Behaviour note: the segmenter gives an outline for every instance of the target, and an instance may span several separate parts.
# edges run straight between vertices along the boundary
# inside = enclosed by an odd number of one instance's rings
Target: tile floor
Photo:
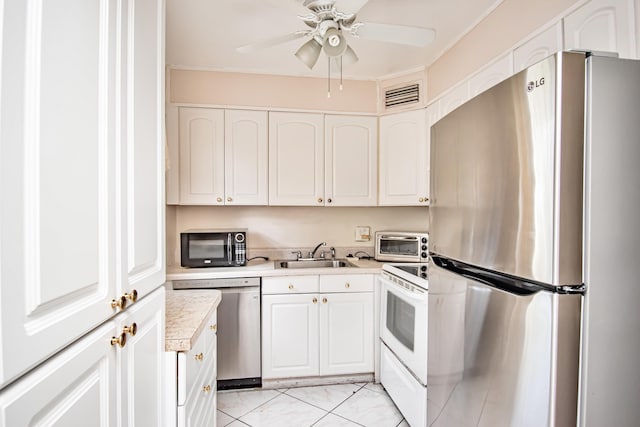
[[[373,427],[410,427],[380,384],[366,383],[357,383],[270,390],[224,391],[218,392],[217,403],[218,407],[217,422],[218,427],[226,426],[235,427],[303,427],[307,426],[322,427],[362,426]]]

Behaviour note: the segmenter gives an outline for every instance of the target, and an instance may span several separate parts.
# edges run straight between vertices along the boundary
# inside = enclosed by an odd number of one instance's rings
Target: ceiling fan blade
[[[401,25],[372,23],[357,23],[352,25],[350,32],[353,36],[364,39],[422,47],[434,40],[436,32],[432,29]]]
[[[288,9],[290,13],[296,15],[307,16],[314,13],[302,4],[302,1],[294,0],[265,0],[274,6],[279,8]]]
[[[260,50],[266,48],[270,47],[290,41],[298,39],[308,35],[310,33],[307,31],[298,31],[293,33],[266,39],[253,43],[238,47],[236,51],[240,53],[252,53]]]
[[[369,0],[335,0],[334,7],[340,12],[346,14],[354,14],[358,12]]]

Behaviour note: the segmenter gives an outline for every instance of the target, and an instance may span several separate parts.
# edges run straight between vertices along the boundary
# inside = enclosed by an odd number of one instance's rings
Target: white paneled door
[[[116,97],[115,86],[117,26],[116,1],[56,0],[40,1],[6,0],[3,4],[2,70],[0,135],[0,263],[1,368],[0,384],[4,384],[35,365],[114,314],[110,302],[116,295],[116,241],[115,182]]]

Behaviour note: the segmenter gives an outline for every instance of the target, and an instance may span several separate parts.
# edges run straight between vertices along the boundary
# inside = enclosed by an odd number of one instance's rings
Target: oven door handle
[[[413,241],[417,241],[418,239],[417,237],[407,236],[403,237],[401,236],[397,236],[381,235],[379,240],[394,240],[407,241],[405,240]]]
[[[422,302],[426,300],[427,296],[427,292],[425,290],[424,294],[420,293],[415,293],[407,290],[401,286],[396,284],[389,280],[383,277],[380,278],[386,286],[390,289],[395,291],[410,300],[418,302]]]

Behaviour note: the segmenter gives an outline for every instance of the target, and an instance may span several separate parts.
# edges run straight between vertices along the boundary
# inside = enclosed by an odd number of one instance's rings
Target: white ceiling
[[[323,77],[327,75],[327,58],[323,53],[312,72],[293,55],[308,38],[295,40],[251,54],[236,52],[235,48],[267,38],[309,29],[287,5],[287,0],[167,0],[166,33],[166,64],[178,67],[260,73]],[[499,4],[503,0],[369,0],[357,14],[357,21],[408,25],[435,29],[436,39],[424,48],[358,39],[347,35],[349,45],[354,49],[360,60],[343,71],[345,78],[368,79],[377,79],[416,70],[429,65]]]

